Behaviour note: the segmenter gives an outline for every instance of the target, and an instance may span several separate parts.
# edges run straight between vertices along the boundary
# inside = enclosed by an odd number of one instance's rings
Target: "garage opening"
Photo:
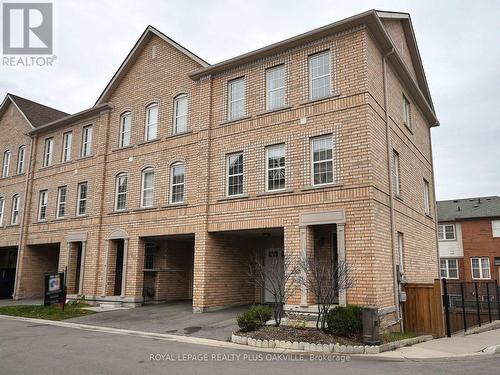
[[[22,269],[21,282],[22,294],[24,298],[38,298],[43,296],[44,290],[44,278],[46,273],[53,273],[59,271],[60,243],[54,243],[52,244],[46,244],[28,245],[26,248],[25,262]]]
[[[0,247],[0,299],[7,299],[12,298],[14,291],[15,278],[17,258],[17,247]]]

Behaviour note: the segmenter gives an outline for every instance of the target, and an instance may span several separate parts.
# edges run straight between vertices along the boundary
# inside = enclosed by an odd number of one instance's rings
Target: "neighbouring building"
[[[442,201],[437,202],[438,214],[438,242],[440,261],[440,277],[464,281],[500,281],[500,197],[496,196],[483,197]]]
[[[268,301],[269,296],[248,282],[246,272],[249,262],[257,258],[319,257],[348,263],[355,286],[338,296],[338,302],[377,306],[385,325],[397,324],[401,316],[399,280],[424,284],[439,277],[431,138],[430,129],[439,125],[432,103],[409,14],[368,11],[212,66],[151,26],[146,29],[93,107],[70,116],[8,94],[1,107],[0,133],[0,149],[5,175],[0,181],[0,267],[16,267],[14,299],[41,296],[43,272],[66,269],[69,296],[97,303],[116,302],[129,305],[191,298],[194,311],[202,312],[233,305]],[[287,302],[286,309],[312,311],[315,297],[299,287]],[[24,146],[23,170],[18,169],[20,149]],[[40,111],[46,114],[43,121],[33,121]]]

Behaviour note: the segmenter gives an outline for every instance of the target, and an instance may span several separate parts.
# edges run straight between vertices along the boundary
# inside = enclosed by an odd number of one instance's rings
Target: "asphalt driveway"
[[[191,301],[183,301],[156,305],[149,305],[141,307],[122,310],[103,312],[87,316],[70,319],[66,321],[92,325],[160,333],[174,334],[221,340],[226,340],[230,337],[232,332],[238,329],[236,322],[236,315],[246,309],[246,306],[241,306],[229,308],[223,310],[198,314],[192,313],[192,305]]]

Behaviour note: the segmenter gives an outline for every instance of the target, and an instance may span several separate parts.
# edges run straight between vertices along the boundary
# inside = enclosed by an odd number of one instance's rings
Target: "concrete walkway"
[[[381,353],[376,355],[378,358],[393,359],[439,359],[460,358],[472,356],[478,356],[486,354],[491,354],[500,353],[500,329],[496,329],[490,331],[464,336],[456,336],[449,338],[441,338],[421,343],[408,347],[404,347],[393,351]]]
[[[44,303],[43,299],[23,299],[19,300],[7,299],[0,299],[0,307],[6,306],[27,305],[41,305]]]

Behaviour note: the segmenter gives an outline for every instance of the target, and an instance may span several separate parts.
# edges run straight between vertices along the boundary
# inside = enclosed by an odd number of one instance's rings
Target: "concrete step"
[[[105,308],[109,308],[122,307],[122,302],[120,301],[107,301],[103,302],[99,302],[99,307]]]

